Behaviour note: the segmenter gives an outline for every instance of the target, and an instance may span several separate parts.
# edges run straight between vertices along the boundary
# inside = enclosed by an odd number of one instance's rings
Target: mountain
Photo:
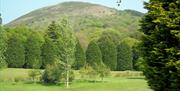
[[[59,4],[42,8],[33,11],[27,14],[20,17],[6,25],[6,26],[11,27],[22,26],[27,26],[33,29],[33,30],[42,31],[46,30],[48,25],[52,21],[59,21],[62,17],[66,16],[69,20],[71,25],[80,41],[84,48],[85,47],[86,47],[89,41],[95,38],[100,35],[103,31],[113,30],[117,31],[121,33],[127,33],[136,31],[139,27],[139,23],[138,23],[140,19],[144,14],[133,10],[125,10],[123,11],[96,4],[94,4],[83,2],[65,2]]]

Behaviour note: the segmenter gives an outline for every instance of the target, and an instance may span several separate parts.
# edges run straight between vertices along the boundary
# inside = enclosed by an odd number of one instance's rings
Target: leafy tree
[[[132,61],[132,52],[131,48],[127,43],[123,41],[124,42],[121,42],[118,46],[117,51],[118,49],[117,58],[117,70],[122,71],[128,70],[132,70],[133,66]]]
[[[61,21],[60,25],[59,26],[59,34],[58,38],[59,37],[57,41],[57,47],[59,51],[58,50],[58,54],[60,61],[64,62],[66,73],[66,85],[67,89],[69,87],[70,73],[72,69],[71,69],[75,59],[75,52],[76,42],[76,38],[72,29],[67,19],[65,18],[64,17]]]
[[[41,53],[41,48],[43,41],[43,39],[41,35],[36,32],[33,32],[28,38],[25,45],[26,53],[26,67],[31,68],[40,68],[42,64]]]
[[[88,64],[94,68],[94,69],[98,66],[103,64],[102,60],[102,56],[101,51],[96,42],[95,41],[91,41],[88,46],[87,50],[86,51],[86,58],[87,64]]]
[[[5,32],[4,34],[3,26],[2,28],[0,24],[0,68],[3,68],[7,66],[7,64],[5,60],[4,53],[6,49],[5,36]]]
[[[110,38],[107,37],[109,36],[103,36],[98,40],[98,44],[102,54],[102,60],[104,64],[108,66],[111,70],[116,70],[117,62],[117,51],[116,47],[113,42]]]
[[[13,33],[7,41],[7,49],[5,53],[6,60],[8,64],[8,67],[16,67],[20,68],[23,67],[23,66],[25,62],[25,54],[24,45],[22,40],[22,36],[15,33],[14,34]]]
[[[77,70],[78,70],[85,65],[86,61],[86,57],[84,51],[79,42],[79,40],[76,45],[75,56],[75,61],[73,65],[73,68]]]
[[[147,3],[145,3],[145,7],[148,11],[148,12],[143,18],[141,22],[141,27],[140,31],[141,31],[146,35],[143,37],[142,48],[143,56],[145,60],[145,69],[144,73],[148,81],[149,86],[156,91],[179,91],[180,83],[180,59],[180,21],[180,11],[179,13],[180,7],[180,1],[178,0],[151,0]]]

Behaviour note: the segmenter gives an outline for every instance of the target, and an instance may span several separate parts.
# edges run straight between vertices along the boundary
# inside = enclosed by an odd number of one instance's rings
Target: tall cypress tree
[[[94,68],[98,68],[96,67],[100,65],[103,63],[102,60],[102,56],[101,51],[96,42],[95,41],[91,41],[88,46],[87,50],[86,51],[86,60],[87,64],[88,64]]]
[[[117,62],[117,51],[116,47],[111,39],[107,36],[103,36],[98,40],[98,44],[102,54],[102,59],[103,63],[107,66],[112,70],[116,70]]]
[[[141,27],[140,31],[142,31],[145,35],[142,41],[142,50],[145,61],[145,69],[144,73],[148,81],[150,87],[156,91],[179,91],[180,89],[180,60],[180,1],[178,0],[151,0],[147,3],[145,3],[145,7],[148,11],[148,12],[143,18],[141,23]]]
[[[41,49],[42,53],[42,68],[44,68],[48,65],[50,65],[54,64],[55,60],[57,60],[57,47],[51,39],[47,37],[45,37],[45,40],[43,45],[42,46],[42,51]]]
[[[132,58],[132,50],[130,46],[124,41],[120,43],[117,48],[118,51],[117,56],[117,70],[122,71],[128,70],[132,70],[133,69]]]
[[[26,59],[25,57],[26,61],[26,67],[31,68],[40,68],[42,64],[41,53],[41,48],[43,41],[43,37],[42,39],[41,35],[36,32],[33,32],[27,39],[25,46],[26,54]]]
[[[12,67],[19,68],[23,67],[25,62],[25,53],[24,44],[22,40],[22,36],[19,35],[15,33],[11,35],[7,42],[7,49],[5,53],[6,60],[8,64],[8,67]]]
[[[75,61],[73,67],[74,69],[78,70],[85,65],[86,61],[86,56],[83,49],[80,44],[79,41],[78,41],[76,45],[75,56]]]
[[[54,60],[57,60],[58,56],[57,55],[57,49],[58,51],[57,46],[57,41],[59,37],[59,26],[55,21],[51,21],[53,22],[48,26],[48,30],[46,32],[44,37],[45,41],[43,45],[42,46],[42,68],[45,68],[47,65],[52,64],[56,61]]]
[[[3,29],[0,24],[0,68],[3,68],[7,66],[7,64],[5,60],[4,54],[6,47],[5,38],[5,34]]]

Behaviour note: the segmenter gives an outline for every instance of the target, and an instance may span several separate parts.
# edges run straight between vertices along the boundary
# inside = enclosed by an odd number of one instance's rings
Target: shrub
[[[63,68],[59,65],[57,64],[53,64],[55,65],[47,65],[45,70],[42,76],[42,81],[47,84],[57,84],[61,81],[62,75],[64,72],[64,68]]]
[[[39,77],[40,78],[41,73],[40,70],[34,69],[32,71],[31,69],[28,73],[28,76],[35,82],[36,79],[37,81]]]

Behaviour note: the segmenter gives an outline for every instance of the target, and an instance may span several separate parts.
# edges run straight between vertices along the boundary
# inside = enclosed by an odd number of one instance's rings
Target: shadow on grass
[[[76,83],[104,83],[108,81],[104,81],[92,80],[84,80],[86,79],[82,80],[81,79],[73,81]]]
[[[44,86],[53,86],[51,87],[58,86],[63,87],[64,86],[64,82],[58,83],[57,84],[51,83],[46,83],[39,81],[33,82],[35,81],[25,81],[24,84],[36,84]],[[71,86],[71,83],[70,84]]]
[[[130,77],[126,79],[140,79],[144,80],[146,78],[144,77]]]

